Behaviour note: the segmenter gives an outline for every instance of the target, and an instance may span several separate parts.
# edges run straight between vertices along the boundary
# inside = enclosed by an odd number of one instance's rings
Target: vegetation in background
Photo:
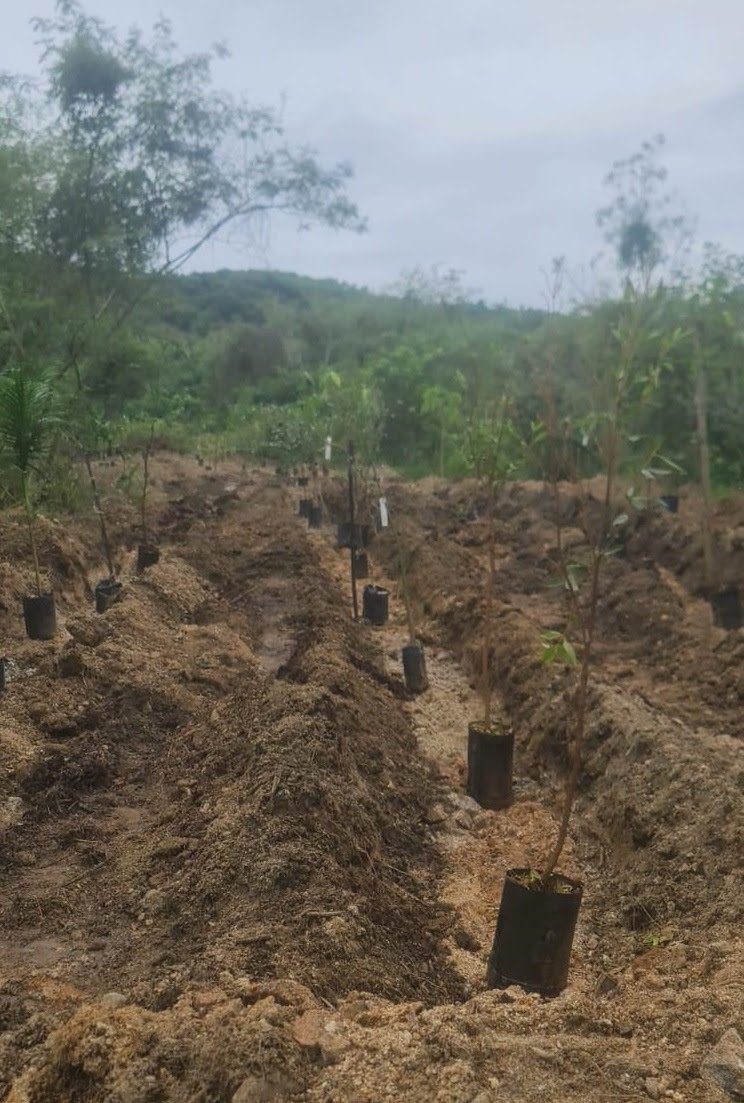
[[[570,428],[572,467],[582,475],[599,469],[586,430],[617,368],[615,331],[623,322],[628,285],[652,304],[653,318],[635,355],[650,371],[678,332],[665,369],[640,415],[636,435],[696,479],[707,463],[714,488],[744,480],[744,373],[744,261],[708,246],[698,275],[684,274],[693,229],[667,185],[661,138],[615,164],[607,178],[609,201],[597,218],[611,252],[616,291],[589,303],[565,303],[565,261],[556,262],[546,278],[546,310],[487,306],[455,270],[409,271],[388,293],[375,295],[340,283],[273,272],[179,273],[205,243],[227,228],[249,240],[266,218],[283,215],[354,231],[364,223],[348,196],[349,166],[322,166],[312,152],[287,144],[276,112],[220,91],[212,77],[219,50],[183,56],[167,21],[158,21],[149,37],[137,30],[123,37],[71,0],[59,0],[54,18],[36,22],[44,73],[38,84],[9,74],[0,78],[0,374],[12,366],[20,343],[29,362],[50,367],[72,433],[90,459],[145,438],[154,418],[160,425],[157,442],[215,458],[233,451],[294,467],[320,458],[324,439],[356,440],[360,463],[388,463],[406,474],[460,476],[469,471],[468,434],[474,418],[508,392],[514,433],[526,440],[541,417],[548,363],[556,418]],[[70,450],[54,448],[54,476],[40,480],[40,493],[67,496],[59,471]],[[523,474],[541,477],[544,457],[533,450]],[[623,457],[622,474],[638,466],[632,447]]]
[[[36,470],[46,456],[55,422],[53,407],[53,393],[48,381],[45,377],[32,378],[22,366],[15,365],[5,371],[0,378],[0,454],[19,475],[21,500],[26,514],[34,571],[37,596],[42,596],[42,586],[37,547],[35,524],[36,516],[32,498],[31,481]]]

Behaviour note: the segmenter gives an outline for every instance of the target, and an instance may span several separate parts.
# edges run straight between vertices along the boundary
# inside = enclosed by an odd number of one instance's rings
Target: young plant
[[[109,433],[108,423],[102,418],[98,417],[87,401],[78,375],[78,395],[82,408],[82,415],[79,413],[71,431],[73,442],[82,457],[88,478],[94,509],[99,525],[102,544],[110,580],[115,580],[116,572],[103,505],[93,467],[93,458],[102,440],[108,439]]]
[[[142,543],[148,545],[147,506],[147,499],[150,479],[149,476],[149,463],[152,452],[155,436],[156,424],[153,420],[150,427],[150,431],[145,444],[142,449],[143,461],[143,471],[142,486],[140,498],[140,509],[142,533]]]
[[[33,506],[30,482],[33,474],[47,453],[55,423],[53,390],[45,376],[33,377],[23,368],[16,366],[5,372],[0,378],[0,445],[20,477],[22,499],[27,521],[34,569],[37,595],[42,596],[42,587],[38,556],[35,525],[36,514]]]
[[[569,765],[558,834],[539,872],[540,883],[548,885],[564,850],[580,774],[596,639],[597,619],[603,566],[614,553],[612,534],[628,517],[614,511],[620,465],[625,449],[638,438],[633,432],[642,410],[652,399],[663,371],[668,370],[671,350],[683,335],[678,331],[659,341],[653,361],[642,354],[644,342],[659,338],[651,324],[654,303],[627,286],[620,319],[609,331],[606,407],[593,415],[582,429],[583,442],[595,450],[604,481],[598,516],[589,516],[589,495],[584,496],[585,529],[589,544],[587,563],[572,563],[563,539],[557,466],[549,475],[555,505],[557,556],[561,584],[568,604],[569,620],[577,636],[577,647],[561,632],[542,633],[543,661],[560,663],[577,670],[577,683],[569,703],[567,740]],[[548,455],[559,461],[565,456],[567,436],[552,417],[547,423]],[[663,469],[659,467],[645,473],[657,477]]]
[[[483,724],[486,731],[490,730],[492,709],[492,682],[490,674],[490,659],[493,631],[493,612],[496,570],[495,563],[495,514],[497,501],[504,484],[515,469],[512,456],[515,432],[509,417],[509,401],[505,396],[481,416],[471,422],[468,437],[468,446],[472,468],[486,495],[486,509],[488,570],[485,584],[480,689],[483,708]]]

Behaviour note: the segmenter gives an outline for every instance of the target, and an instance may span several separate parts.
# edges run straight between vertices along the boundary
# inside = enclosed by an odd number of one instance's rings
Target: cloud
[[[324,160],[351,158],[358,172],[352,190],[371,223],[364,237],[319,230],[298,235],[292,224],[274,223],[263,254],[249,254],[234,242],[219,242],[196,260],[199,267],[262,262],[378,287],[392,283],[402,268],[439,262],[459,268],[492,299],[539,304],[542,292],[540,268],[559,252],[578,262],[589,259],[601,244],[593,213],[603,200],[602,179],[614,159],[627,155],[654,132],[666,132],[671,182],[699,215],[700,233],[744,252],[739,210],[744,151],[744,93],[740,78],[740,44],[744,35],[744,4],[729,0],[623,0],[623,4],[591,0],[372,0],[354,5],[343,0],[180,0],[169,5],[181,44],[190,51],[225,38],[233,56],[219,66],[218,78],[233,90],[244,88],[258,101],[276,103],[285,92],[289,133],[316,146]],[[5,15],[0,66],[30,69],[36,58],[25,15],[18,4]],[[148,26],[154,18],[150,0],[129,0],[126,19]],[[121,7],[112,0],[91,0],[90,8],[113,23],[121,22]],[[39,0],[35,9],[49,15],[53,0]]]

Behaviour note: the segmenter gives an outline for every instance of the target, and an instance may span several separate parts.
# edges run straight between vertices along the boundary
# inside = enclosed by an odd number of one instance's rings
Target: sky
[[[698,241],[717,241],[729,251],[744,253],[744,68],[741,63],[744,22],[743,0],[207,0],[126,0],[87,0],[86,9],[114,24],[150,26],[159,11],[172,19],[181,47],[191,52],[223,39],[232,55],[216,65],[217,82],[263,103],[283,104],[289,136],[314,146],[322,160],[350,159],[356,171],[350,190],[370,225],[364,236],[319,229],[299,233],[294,223],[275,221],[260,247],[219,240],[199,255],[195,269],[269,267],[381,289],[395,284],[404,270],[436,266],[463,271],[463,282],[488,300],[518,305],[543,305],[544,271],[553,257],[565,254],[577,288],[590,292],[587,264],[603,245],[593,212],[609,198],[602,182],[613,161],[633,153],[644,139],[663,132],[670,183],[696,221]],[[34,74],[38,60],[29,16],[52,14],[54,0],[5,0],[0,68]]]

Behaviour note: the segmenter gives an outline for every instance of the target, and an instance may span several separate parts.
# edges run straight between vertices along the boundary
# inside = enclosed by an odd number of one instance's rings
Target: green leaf
[[[551,630],[545,630],[541,635],[541,644],[543,649],[541,657],[541,661],[546,664],[558,662],[570,667],[576,666],[577,658],[574,647],[562,633]]]

